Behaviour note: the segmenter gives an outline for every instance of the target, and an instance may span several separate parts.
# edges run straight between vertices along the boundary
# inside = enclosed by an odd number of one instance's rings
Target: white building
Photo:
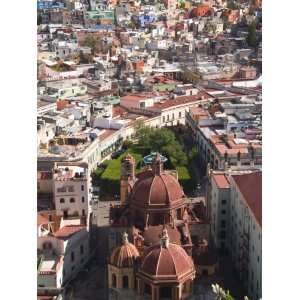
[[[209,207],[211,223],[211,233],[217,247],[228,251],[232,259],[234,266],[248,293],[249,298],[255,300],[260,300],[262,293],[262,264],[261,260],[262,252],[262,173],[259,171],[229,172],[211,171],[210,178],[211,187],[209,193]]]
[[[90,203],[90,186],[91,188],[90,178],[87,167],[73,166],[64,165],[58,166],[56,165],[54,168],[53,179],[53,191],[55,208],[58,215],[63,217],[63,219],[67,219],[71,217],[77,216],[86,218],[88,224],[90,214],[92,210]]]
[[[89,235],[86,226],[78,224],[74,225],[65,225],[58,219],[54,216],[50,214],[38,214],[38,236],[37,241],[38,263],[38,269],[37,284],[39,289],[55,288],[60,289],[63,285],[74,277],[87,262],[89,258]],[[54,219],[50,219],[51,215]]]

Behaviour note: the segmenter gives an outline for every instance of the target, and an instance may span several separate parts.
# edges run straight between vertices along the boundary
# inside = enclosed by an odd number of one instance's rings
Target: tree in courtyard
[[[256,29],[256,22],[253,22],[249,25],[248,30],[247,42],[250,46],[254,47],[257,46],[257,42]]]
[[[99,46],[100,42],[99,38],[98,37],[88,36],[87,36],[84,41],[83,45],[91,48],[91,51],[93,55],[94,55],[96,51],[98,51]]]
[[[138,146],[145,148],[148,151],[156,151],[168,156],[170,160],[173,165],[187,165],[187,156],[183,150],[182,146],[180,144],[176,139],[175,135],[170,129],[166,128],[152,128],[145,126],[140,126],[137,131]]]

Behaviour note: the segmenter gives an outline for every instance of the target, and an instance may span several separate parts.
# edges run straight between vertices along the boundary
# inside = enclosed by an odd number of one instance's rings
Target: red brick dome
[[[194,264],[191,258],[181,246],[169,242],[167,234],[161,238],[162,242],[148,248],[144,255],[142,259],[141,266],[139,274],[148,278],[152,278],[152,280],[169,281],[176,281],[176,282],[190,278],[193,279],[195,275],[195,269]]]
[[[128,235],[124,232],[123,239],[123,245],[120,246],[113,250],[112,254],[110,258],[110,262],[111,264],[120,268],[133,267],[134,263],[135,260],[139,257],[139,253],[135,246],[131,243],[128,242]]]
[[[138,207],[143,208],[163,208],[168,207],[175,208],[181,206],[183,202],[184,193],[180,185],[176,179],[171,175],[170,175],[165,172],[157,173],[148,171],[145,172],[144,176],[141,174],[138,181],[134,185],[131,196],[131,204]]]

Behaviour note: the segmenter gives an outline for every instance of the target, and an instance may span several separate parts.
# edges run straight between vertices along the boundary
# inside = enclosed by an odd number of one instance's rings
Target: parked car
[[[111,155],[112,160],[113,159],[117,158],[126,151],[123,149],[119,149],[121,150],[118,150]]]

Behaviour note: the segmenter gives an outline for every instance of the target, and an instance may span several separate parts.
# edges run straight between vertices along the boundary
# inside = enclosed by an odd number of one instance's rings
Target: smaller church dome
[[[139,253],[135,246],[131,243],[128,240],[128,234],[125,232],[123,235],[123,245],[120,246],[113,250],[112,254],[110,258],[110,263],[115,266],[119,268],[122,268],[133,267],[135,260],[139,257]]]
[[[159,280],[163,281],[166,280],[170,281],[178,282],[183,279],[189,278],[193,278],[195,274],[195,269],[193,261],[181,246],[169,242],[168,234],[166,229],[164,229],[162,234],[161,243],[150,247],[143,256],[141,265],[140,274],[151,278],[154,280]]]

